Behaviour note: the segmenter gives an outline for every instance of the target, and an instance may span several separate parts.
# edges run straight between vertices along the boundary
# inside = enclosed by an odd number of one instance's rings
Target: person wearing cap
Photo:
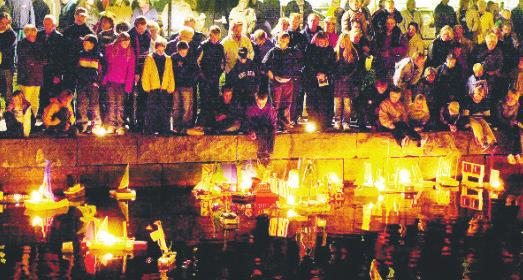
[[[13,82],[14,70],[15,66],[14,62],[16,43],[16,34],[11,26],[11,18],[8,13],[2,12],[0,15],[0,51],[1,55],[0,68],[0,93],[6,100],[10,99],[13,92]]]
[[[453,101],[448,103],[440,109],[439,115],[439,119],[441,126],[442,130],[448,130],[452,132],[456,132],[459,130],[463,130],[470,127],[468,120],[468,118],[463,116],[462,110],[458,101]]]
[[[233,69],[228,74],[226,78],[227,83],[232,84],[236,98],[235,102],[239,102],[241,108],[245,109],[250,104],[254,102],[254,95],[259,89],[260,79],[259,68],[252,60],[248,58],[248,48],[243,47],[238,50],[238,60]]]
[[[250,40],[247,36],[242,33],[243,27],[243,21],[235,21],[230,24],[229,34],[222,40],[221,44],[223,45],[226,59],[225,72],[227,74],[232,70],[236,63],[238,59],[238,53],[240,48],[247,48],[247,58],[252,60],[254,57],[254,50],[252,44]]]
[[[179,41],[177,44],[177,51],[172,56],[172,64],[176,87],[173,99],[173,116],[175,131],[180,132],[184,131],[189,128],[193,127],[193,107],[194,93],[193,88],[197,79],[199,71],[198,65],[196,63],[193,59],[189,57],[189,44],[184,41]]]
[[[144,134],[151,134],[158,133],[163,135],[167,135],[171,134],[170,127],[170,120],[172,113],[173,97],[172,95],[175,90],[175,82],[171,57],[165,54],[165,50],[167,43],[166,39],[160,38],[155,43],[155,52],[148,55],[145,60],[141,82],[142,87],[145,93],[146,103],[146,110],[144,128]]]
[[[74,70],[78,61],[78,57],[83,48],[83,42],[82,38],[89,34],[94,34],[91,28],[87,26],[86,22],[87,16],[87,12],[85,8],[80,7],[76,9],[74,17],[74,23],[66,28],[63,33],[65,41],[65,44],[67,44],[65,62],[65,69],[62,88],[73,89],[75,88],[75,78],[73,74],[75,72]]]
[[[436,94],[436,99],[440,102],[440,106],[448,102],[453,101],[463,101],[465,96],[465,79],[463,73],[462,67],[457,61],[456,57],[453,53],[449,53],[447,56],[446,62],[437,68],[437,73],[435,83],[434,93]]]
[[[103,66],[104,60],[102,54],[100,54],[96,48],[98,40],[95,34],[89,34],[83,37],[83,49],[80,53],[76,66],[77,103],[78,126],[80,133],[86,133],[90,132],[89,130],[95,129],[101,126],[100,106],[99,101],[100,86],[102,81]],[[89,122],[91,122],[91,126],[87,126]]]
[[[51,15],[46,15],[43,21],[43,30],[38,31],[37,36],[37,40],[43,44],[47,62],[43,69],[43,84],[40,93],[41,98],[40,99],[41,104],[40,108],[43,110],[49,103],[49,99],[58,95],[61,90],[62,75],[64,74],[64,62],[65,48],[63,35],[56,30],[56,19]]]
[[[114,15],[112,15],[112,13],[104,11],[105,12],[100,13],[100,27],[101,31],[97,34],[98,40],[98,47],[100,51],[103,51],[107,45],[112,44],[116,39],[118,35],[115,31],[114,26]]]
[[[43,43],[37,40],[37,28],[33,25],[26,25],[24,28],[24,32],[25,38],[18,43],[17,50],[17,55],[18,59],[17,64],[17,82],[25,97],[31,105],[32,114],[35,120],[39,111],[40,101],[40,89],[43,84],[43,70],[44,66],[47,62],[46,52]]]
[[[278,123],[281,127],[282,130],[293,129],[293,120],[291,114],[291,108],[295,105],[291,102],[293,101],[294,87],[293,78],[299,75],[299,65],[302,65],[298,60],[298,55],[297,50],[289,47],[290,37],[287,32],[278,34],[276,46],[268,52],[262,62],[262,67],[267,74],[270,84],[270,88],[274,101],[274,106],[278,113]]]

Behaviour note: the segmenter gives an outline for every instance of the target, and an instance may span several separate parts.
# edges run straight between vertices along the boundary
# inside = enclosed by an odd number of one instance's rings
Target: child
[[[469,116],[469,120],[476,142],[481,146],[483,151],[487,151],[490,147],[494,148],[498,145],[495,137],[486,119],[491,116],[490,106],[487,100],[486,95],[486,88],[480,85],[475,88],[473,95],[468,97],[466,109],[464,111],[464,116]]]
[[[246,109],[245,108],[254,102],[255,96],[255,92],[257,92],[259,88],[260,76],[259,78],[258,68],[252,60],[248,58],[248,48],[243,47],[238,50],[238,60],[228,75],[227,82],[231,84],[233,87],[237,100],[242,108]]]
[[[83,37],[83,49],[80,54],[78,59],[76,71],[77,83],[77,101],[78,125],[81,133],[86,133],[93,129],[101,126],[101,122],[99,100],[99,89],[102,76],[102,69],[103,57],[95,48],[98,42],[97,36],[90,34]],[[87,126],[89,121],[91,121],[91,127]]]
[[[68,136],[75,136],[76,130],[73,126],[75,122],[74,112],[72,107],[73,93],[69,90],[64,90],[55,98],[50,98],[50,104],[44,109],[43,116],[43,122],[46,128],[46,131],[51,134],[58,134],[65,133],[70,135]]]
[[[393,87],[390,91],[390,96],[379,105],[379,119],[381,126],[391,131],[393,136],[401,147],[405,147],[407,143],[408,137],[416,141],[418,147],[422,147],[426,141],[426,139],[422,139],[421,135],[408,125],[408,116],[405,105],[400,101],[401,95],[401,89],[397,87]]]
[[[452,132],[457,132],[458,130],[462,130],[469,127],[468,118],[464,118],[462,113],[460,109],[460,103],[456,101],[452,101],[447,104],[441,108],[440,113],[440,122],[444,127]]]
[[[10,103],[6,109],[6,111],[4,115],[6,123],[8,136],[16,138],[24,137],[28,138],[31,130],[31,113],[30,106],[29,102],[25,98],[23,92],[20,90],[18,90],[13,93]]]
[[[512,139],[513,143],[511,151],[507,158],[508,164],[516,164],[516,162],[523,164],[523,159],[521,155],[521,138],[520,134],[523,128],[523,124],[521,120],[520,103],[518,102],[519,98],[519,94],[514,89],[510,89],[507,95],[504,99],[498,101],[497,106],[497,119],[500,130],[506,134],[507,138]]]
[[[430,113],[425,95],[421,94],[417,94],[415,98],[413,103],[409,105],[408,111],[409,125],[415,129],[416,131],[420,131],[424,130],[427,123],[430,117]]]
[[[219,134],[224,133],[230,133],[237,132],[240,128],[241,123],[240,118],[240,111],[237,105],[233,101],[233,91],[232,87],[228,85],[224,85],[222,88],[222,98],[215,107],[214,110],[215,121],[212,127],[212,132]]]
[[[487,96],[488,94],[488,90],[486,74],[484,73],[484,69],[483,64],[479,63],[477,63],[473,65],[473,75],[472,75],[468,78],[467,85],[467,95],[472,96],[475,88],[479,85],[482,84],[485,89],[486,91],[487,89]]]
[[[337,63],[334,81],[334,129],[346,131],[350,130],[350,126],[351,104],[355,99],[359,97],[359,85],[361,72],[363,72],[362,65],[357,49],[353,45],[352,41],[357,41],[358,43],[362,35],[360,30],[355,29],[350,31],[350,33],[342,33],[335,49]]]
[[[270,154],[273,153],[275,129],[276,131],[277,113],[270,103],[267,103],[268,97],[267,93],[260,92],[255,94],[255,102],[251,105],[247,107],[246,114],[246,129],[251,140],[257,140],[258,144],[258,150],[257,155],[259,160],[264,164],[268,164],[270,158]]]
[[[175,132],[181,132],[193,126],[192,122],[193,118],[193,87],[196,81],[198,73],[198,68],[194,61],[188,57],[189,49],[189,44],[184,41],[179,41],[176,46],[177,52],[172,55],[172,64],[176,87],[173,100],[173,115]]]
[[[378,110],[380,103],[389,97],[389,84],[386,78],[382,77],[377,79],[372,86],[369,87],[364,91],[362,96],[357,100],[359,106],[355,106],[358,113],[358,120],[360,129],[369,124],[374,131],[378,124]]]
[[[104,79],[103,83],[106,87],[107,93],[108,110],[105,122],[108,127],[108,132],[111,133],[115,131],[119,135],[125,134],[124,125],[124,106],[126,95],[130,94],[134,85],[135,55],[130,45],[130,37],[127,32],[123,32],[118,35],[116,42],[107,46],[105,51],[105,55],[108,67]]]
[[[172,94],[175,89],[175,83],[171,57],[165,54],[165,50],[167,43],[165,39],[161,38],[155,42],[155,52],[147,56],[145,61],[142,78],[142,87],[146,95],[146,114],[144,132],[146,134],[153,134],[157,132],[163,135],[170,135],[170,124],[171,108],[173,103]]]

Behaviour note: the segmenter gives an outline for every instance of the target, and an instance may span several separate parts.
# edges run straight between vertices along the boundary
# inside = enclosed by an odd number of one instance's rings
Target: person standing
[[[64,72],[64,61],[65,48],[63,35],[56,30],[56,21],[53,15],[46,15],[43,21],[44,28],[37,33],[37,40],[43,44],[46,53],[45,55],[47,62],[43,69],[43,84],[40,93],[41,111],[48,105],[49,99],[57,96],[60,92],[61,83]]]
[[[308,1],[302,0],[293,0],[289,2],[288,3],[284,10],[284,15],[289,17],[292,13],[297,13],[302,16],[301,17],[303,26],[304,26],[308,23],[306,21],[311,13],[313,13],[313,10],[311,5]]]
[[[17,82],[26,99],[30,102],[33,118],[36,119],[39,111],[40,101],[40,89],[43,83],[43,69],[46,62],[46,54],[43,43],[37,40],[37,30],[35,26],[28,24],[23,28],[25,38],[20,41],[17,47],[17,56],[18,60],[17,67]]]
[[[35,17],[35,24],[38,30],[41,30],[43,27],[43,22],[46,15],[50,14],[50,9],[48,5],[46,4],[44,0],[33,0],[33,6]]]
[[[386,0],[384,4],[386,6],[383,8],[378,10],[373,14],[372,19],[372,25],[376,33],[380,34],[386,33],[387,27],[387,22],[389,18],[395,18],[395,24],[399,24],[404,20],[401,14],[395,7],[394,0]]]
[[[422,37],[423,31],[423,18],[419,10],[417,9],[416,8],[416,4],[415,0],[408,0],[405,8],[401,13],[403,20],[399,25],[400,29],[403,33],[407,33],[410,25],[413,22],[417,24],[419,28],[417,30],[421,36],[419,37]]]
[[[78,6],[78,0],[61,0],[62,5],[60,10],[59,21],[59,30],[63,32],[64,30],[75,22],[75,12]]]
[[[151,1],[149,0],[138,0],[135,8],[134,7],[133,13],[131,17],[130,22],[134,22],[135,19],[139,16],[144,16],[148,21],[157,22],[159,18],[158,12],[155,8],[151,6]]]
[[[78,61],[78,57],[83,48],[83,42],[82,38],[87,35],[94,34],[91,28],[87,26],[86,22],[87,18],[87,12],[85,8],[79,7],[75,12],[74,19],[75,17],[75,22],[64,30],[63,34],[64,36],[65,42],[68,46],[66,50],[66,54],[64,59],[66,63],[62,87],[68,89],[75,89],[75,81],[76,77],[74,76],[76,65]]]
[[[0,13],[0,52],[2,56],[2,59],[0,63],[0,93],[3,93],[5,100],[10,100],[13,93],[14,62],[16,43],[16,34],[11,26],[11,18],[9,14],[5,12]]]
[[[442,0],[436,7],[434,11],[435,34],[438,35],[443,27],[447,25],[452,27],[453,26],[457,24],[457,20],[456,15],[453,8],[449,5],[448,4],[449,0]]]
[[[174,92],[173,101],[173,119],[175,132],[183,133],[188,129],[193,127],[193,107],[194,91],[193,89],[196,82],[199,70],[195,60],[192,59],[189,55],[189,44],[185,41],[179,41],[176,47],[176,51],[171,58],[176,87]]]
[[[511,12],[511,19],[514,27],[514,31],[517,35],[520,40],[523,39],[523,0],[519,0],[518,6],[514,8]]]
[[[221,43],[224,49],[226,61],[225,69],[225,73],[228,74],[232,70],[236,63],[238,59],[238,52],[240,48],[245,47],[247,50],[247,58],[251,60],[254,58],[254,50],[252,44],[250,40],[247,36],[242,33],[243,27],[242,21],[236,21],[231,24],[230,28],[229,35],[224,38]]]
[[[7,0],[6,3],[11,8],[12,18],[12,23],[13,29],[17,32],[21,31],[25,25],[30,24],[35,25],[35,14],[33,6],[32,0]]]

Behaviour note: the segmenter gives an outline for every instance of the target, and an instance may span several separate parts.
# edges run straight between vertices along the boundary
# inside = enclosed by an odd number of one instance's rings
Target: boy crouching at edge
[[[277,125],[277,113],[273,106],[269,103],[267,103],[268,97],[268,93],[264,92],[258,92],[255,96],[255,102],[246,108],[246,129],[251,140],[257,140],[258,146],[257,155],[262,164],[267,165],[270,159],[270,155],[273,151],[274,145],[274,137]]]
[[[43,122],[47,132],[50,134],[53,134],[57,136],[68,136],[73,137],[76,135],[75,120],[74,112],[71,104],[73,99],[73,93],[69,90],[65,90],[60,93],[58,97],[50,99],[50,104],[44,109],[43,116]]]

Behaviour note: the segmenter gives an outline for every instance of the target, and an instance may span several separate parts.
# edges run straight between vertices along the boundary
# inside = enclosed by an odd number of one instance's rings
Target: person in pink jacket
[[[134,81],[135,63],[135,55],[130,45],[130,35],[126,32],[122,32],[118,36],[115,42],[107,46],[105,50],[105,56],[107,63],[107,71],[102,84],[106,85],[107,93],[108,110],[106,117],[105,124],[109,133],[115,132],[119,135],[125,134],[124,123],[124,106],[125,94],[129,94],[132,90]]]

